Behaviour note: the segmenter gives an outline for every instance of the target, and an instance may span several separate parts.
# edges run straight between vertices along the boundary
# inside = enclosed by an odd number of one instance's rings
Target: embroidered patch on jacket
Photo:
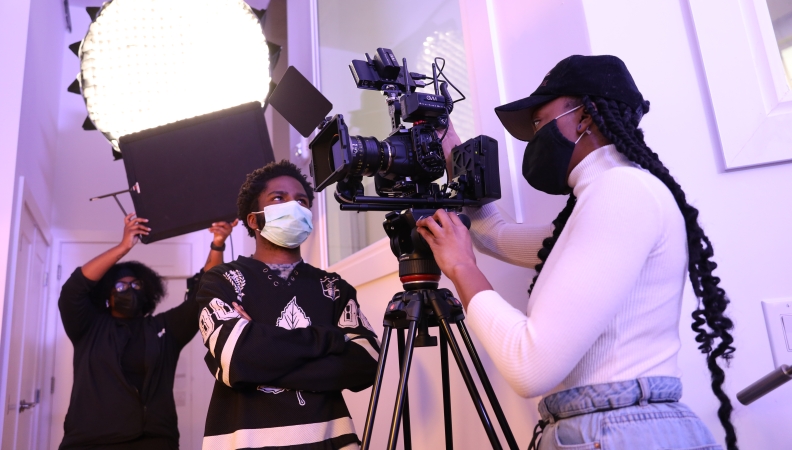
[[[358,314],[361,324],[367,329],[372,332],[376,334],[376,333],[371,325],[361,310],[358,309]]]
[[[244,277],[240,270],[231,270],[223,274],[223,275],[232,285],[237,295],[237,300],[241,302],[244,295],[243,290],[245,286],[246,282]]]
[[[311,325],[311,321],[302,308],[296,303],[296,295],[286,306],[279,317],[276,321],[276,325],[285,329],[291,330],[299,328],[305,328]]]
[[[210,337],[214,330],[214,322],[211,317],[211,314],[208,308],[203,308],[200,315],[199,320],[199,329],[203,338],[203,342],[206,343],[208,338]]]
[[[336,285],[340,279],[337,277],[331,277],[327,276],[319,280],[322,287],[323,295],[330,299],[334,301],[340,297],[340,291]]]
[[[341,328],[357,328],[359,325],[357,304],[354,300],[350,300],[347,304],[339,320],[338,325]]]

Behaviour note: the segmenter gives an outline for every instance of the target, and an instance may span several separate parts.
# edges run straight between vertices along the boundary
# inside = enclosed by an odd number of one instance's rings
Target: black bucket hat
[[[573,96],[580,97],[588,95],[610,99],[624,103],[635,110],[642,105],[644,100],[624,62],[617,57],[609,55],[589,56],[573,55],[561,61],[547,74],[538,88],[528,97],[495,108],[495,112],[503,125],[512,136],[523,141],[529,141],[533,138],[535,130],[532,121],[533,109],[562,96]]]

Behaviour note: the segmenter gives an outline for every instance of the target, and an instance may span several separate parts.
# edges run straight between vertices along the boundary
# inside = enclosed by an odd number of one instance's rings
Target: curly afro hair
[[[259,210],[258,203],[258,199],[260,195],[267,187],[269,180],[282,176],[289,176],[300,182],[304,188],[309,200],[309,208],[312,204],[314,199],[314,191],[306,176],[301,171],[298,167],[289,161],[284,159],[278,162],[273,162],[248,174],[245,183],[241,186],[237,201],[238,213],[239,220],[243,223],[251,237],[255,237],[255,230],[250,227],[247,222],[247,217],[251,212],[255,212]]]
[[[152,313],[158,304],[166,294],[166,290],[162,277],[156,272],[147,266],[137,261],[128,261],[113,265],[107,272],[98,282],[91,292],[91,299],[100,310],[107,310],[107,301],[110,297],[116,281],[121,278],[120,274],[125,271],[131,271],[138,280],[142,282],[144,298],[141,307],[141,311],[144,316]]]

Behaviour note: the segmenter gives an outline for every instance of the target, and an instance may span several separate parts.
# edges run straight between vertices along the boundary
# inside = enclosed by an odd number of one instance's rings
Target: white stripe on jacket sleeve
[[[243,330],[248,323],[249,322],[245,319],[240,318],[235,325],[228,337],[222,350],[220,365],[223,372],[223,382],[231,388],[230,377],[230,365],[237,341]]]

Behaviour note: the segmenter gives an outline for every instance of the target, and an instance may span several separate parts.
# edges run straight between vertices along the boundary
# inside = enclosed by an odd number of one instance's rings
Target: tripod
[[[446,289],[438,289],[440,271],[427,245],[415,230],[415,217],[431,215],[434,211],[410,210],[405,213],[392,212],[387,215],[384,225],[387,233],[391,238],[391,248],[398,257],[400,278],[405,290],[396,294],[388,304],[385,312],[383,337],[376,376],[372,391],[362,439],[362,450],[368,450],[371,443],[371,437],[392,331],[397,329],[400,375],[387,449],[395,450],[402,418],[404,418],[405,450],[411,450],[410,417],[407,385],[414,347],[437,346],[437,338],[429,335],[428,328],[439,327],[446,450],[453,450],[448,350],[450,348],[493,449],[501,450],[502,447],[450,325],[456,324],[460,334],[510,449],[517,450],[516,442],[465,325],[462,304]]]

